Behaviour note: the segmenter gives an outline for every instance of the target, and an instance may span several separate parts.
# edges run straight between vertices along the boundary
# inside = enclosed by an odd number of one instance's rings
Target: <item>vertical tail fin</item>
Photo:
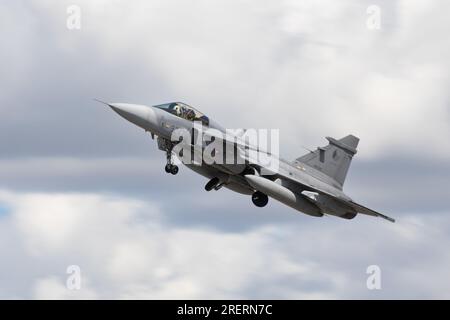
[[[356,154],[359,141],[359,138],[352,135],[349,135],[339,140],[329,137],[325,137],[329,142],[328,146],[318,148],[317,150],[296,159],[297,162],[303,163],[327,175],[332,178],[342,186],[345,180],[352,158]]]

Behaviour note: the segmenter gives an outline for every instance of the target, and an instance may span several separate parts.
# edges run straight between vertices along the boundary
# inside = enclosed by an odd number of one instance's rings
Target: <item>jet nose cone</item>
[[[108,106],[114,111],[120,115],[128,120],[130,120],[128,118],[134,115],[139,115],[139,112],[140,114],[142,110],[140,110],[132,105],[119,103],[107,103]]]
[[[151,129],[150,126],[156,123],[156,116],[154,110],[146,106],[140,105],[129,104],[121,103],[106,103],[109,107],[121,116],[127,120],[147,130]]]
[[[119,105],[120,104],[110,103],[106,103],[111,109],[119,114],[121,114],[119,113],[123,110],[122,109]]]

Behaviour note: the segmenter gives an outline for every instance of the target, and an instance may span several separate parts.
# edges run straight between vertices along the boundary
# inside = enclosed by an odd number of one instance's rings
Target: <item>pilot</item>
[[[184,106],[180,106],[180,115],[183,119],[187,119],[186,116],[187,112],[187,108]]]
[[[193,121],[195,118],[195,112],[191,109],[187,109],[185,114],[185,118],[188,120]]]
[[[177,116],[181,116],[182,115],[181,108],[178,104],[176,105],[175,105],[173,109],[175,113]]]

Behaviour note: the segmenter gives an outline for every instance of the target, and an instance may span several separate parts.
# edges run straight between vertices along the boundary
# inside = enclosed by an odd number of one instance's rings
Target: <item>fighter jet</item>
[[[254,158],[248,156],[248,151],[252,150],[257,154],[263,154],[273,158],[274,154],[253,145],[242,139],[242,131],[231,136],[224,127],[196,109],[182,102],[174,102],[151,106],[123,103],[108,103],[97,100],[107,105],[122,117],[150,133],[152,138],[156,136],[158,148],[166,153],[167,162],[165,168],[166,173],[176,175],[179,169],[173,159],[184,155],[174,152],[177,145],[189,146],[194,159],[201,160],[182,164],[210,180],[205,185],[205,191],[218,190],[223,187],[242,194],[250,195],[254,206],[263,207],[267,205],[269,197],[310,216],[319,217],[330,215],[346,219],[353,219],[358,213],[382,218],[395,223],[394,219],[355,202],[343,192],[343,187],[347,173],[353,157],[356,153],[359,139],[351,134],[339,139],[327,137],[328,145],[316,149],[292,161],[288,161],[277,156],[277,170],[267,168]],[[193,139],[172,139],[176,130],[184,129],[195,134],[195,126],[206,131],[211,130],[225,134],[221,138],[224,144],[233,145],[231,149],[225,148],[225,153],[233,150],[233,161],[224,163],[206,161],[201,155],[209,143],[198,143]]]

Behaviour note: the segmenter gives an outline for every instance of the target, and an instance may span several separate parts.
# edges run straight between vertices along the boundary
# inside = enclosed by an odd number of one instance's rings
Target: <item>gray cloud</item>
[[[40,0],[0,4],[0,34],[5,50],[0,50],[0,190],[0,251],[2,255],[0,296],[7,298],[81,297],[220,298],[417,298],[448,297],[448,208],[450,111],[448,90],[450,41],[442,32],[448,29],[447,1],[311,1],[229,1],[185,3],[178,1],[116,1],[110,2]],[[398,223],[393,226],[367,216],[350,221],[329,217],[318,219],[304,216],[274,201],[262,210],[252,206],[248,197],[223,190],[207,194],[203,189],[205,179],[184,168],[176,178],[163,173],[164,155],[158,151],[149,136],[91,98],[149,104],[178,100],[189,102],[228,127],[260,127],[281,128],[281,153],[290,160],[306,152],[300,146],[324,145],[326,135],[338,137],[351,132],[362,138],[345,187],[355,200],[398,218]],[[83,292],[69,292],[64,288],[66,266],[79,263],[86,275]],[[372,292],[365,289],[366,266],[379,263],[383,271],[383,291]],[[82,8],[82,30],[66,30],[66,6],[77,3]],[[378,4],[382,11],[381,31],[366,29],[367,5]]]
[[[60,191],[73,192],[88,191],[92,192],[101,191],[141,198],[150,198],[171,204],[171,199],[179,199],[192,204],[201,204],[199,199],[208,204],[220,201],[222,196],[226,197],[223,203],[247,197],[229,192],[224,189],[217,192],[206,193],[203,189],[206,179],[197,175],[183,166],[178,176],[165,175],[163,168],[165,163],[164,155],[150,144],[142,157],[114,158],[105,157],[101,158],[47,158],[9,159],[0,161],[0,187],[26,191]],[[394,158],[370,161],[359,159],[357,154],[354,160],[345,187],[346,191],[357,200],[382,208],[389,212],[403,212],[442,211],[448,207],[446,201],[449,195],[447,184],[450,178],[448,164],[443,162],[420,162],[411,158]],[[205,201],[214,197],[214,201]],[[149,140],[142,143],[151,144]]]

